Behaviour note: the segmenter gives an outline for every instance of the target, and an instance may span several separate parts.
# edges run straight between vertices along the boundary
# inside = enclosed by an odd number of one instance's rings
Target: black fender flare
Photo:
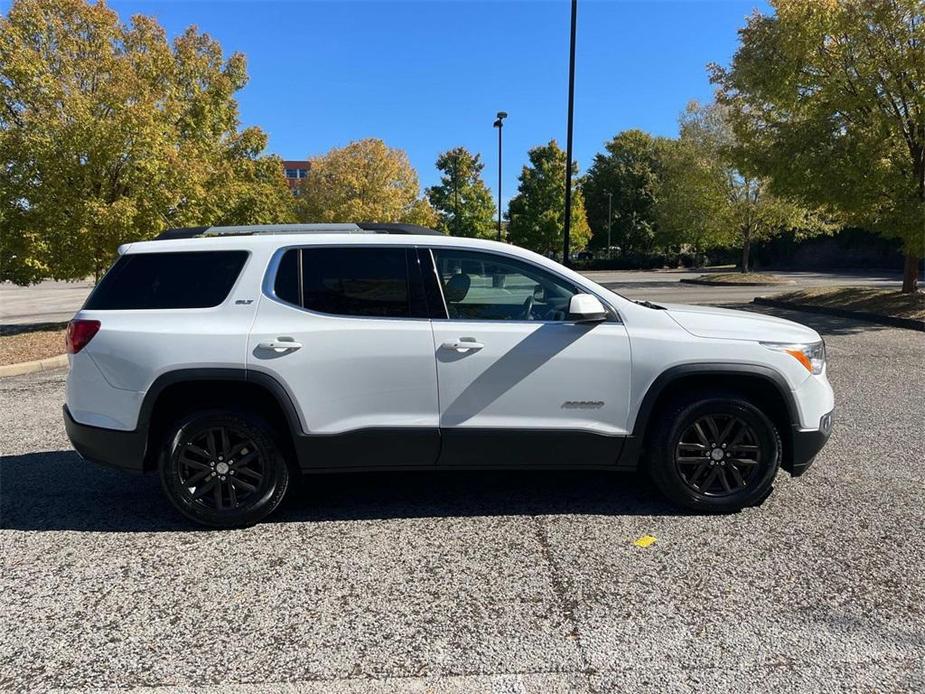
[[[134,431],[144,437],[147,445],[150,425],[155,406],[161,394],[170,386],[191,382],[233,382],[254,384],[263,388],[276,400],[285,416],[293,439],[303,432],[302,422],[297,409],[289,393],[277,379],[270,375],[259,371],[249,370],[243,368],[185,368],[172,370],[159,375],[148,388],[139,411],[138,420]],[[147,465],[149,452],[146,444],[144,454]]]
[[[652,381],[645,394],[635,417],[630,435],[627,439],[621,458],[621,464],[635,465],[641,453],[645,436],[655,405],[668,386],[683,378],[691,376],[708,376],[727,377],[742,376],[759,379],[773,386],[785,404],[791,431],[784,431],[780,434],[790,443],[792,428],[800,426],[799,412],[794,395],[784,376],[774,369],[764,364],[752,363],[695,362],[670,367],[661,373]]]

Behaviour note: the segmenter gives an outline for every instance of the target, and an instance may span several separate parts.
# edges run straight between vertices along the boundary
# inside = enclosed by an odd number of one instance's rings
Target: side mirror
[[[571,297],[569,305],[569,313],[568,320],[576,322],[598,322],[606,320],[607,316],[606,310],[599,300],[595,296],[587,294],[576,294]]]

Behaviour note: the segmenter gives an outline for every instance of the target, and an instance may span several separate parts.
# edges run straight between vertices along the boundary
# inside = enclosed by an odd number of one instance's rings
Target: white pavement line
[[[0,366],[0,378],[11,376],[21,375],[56,369],[68,366],[67,355],[58,355],[60,356],[26,362]]]

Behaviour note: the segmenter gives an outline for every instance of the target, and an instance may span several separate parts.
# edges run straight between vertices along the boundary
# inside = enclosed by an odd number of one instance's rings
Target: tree
[[[737,159],[739,148],[725,107],[717,104],[703,106],[691,101],[680,120],[680,139],[674,156],[681,157],[665,169],[662,194],[665,201],[657,216],[666,224],[666,231],[672,230],[692,240],[694,244],[730,240],[741,248],[740,271],[749,272],[751,244],[787,230],[795,230],[800,236],[829,230],[833,228],[819,212],[799,204],[792,199],[773,194],[766,179],[754,174]],[[684,201],[690,202],[690,207],[684,208]]]
[[[508,235],[511,243],[545,254],[558,252],[562,246],[564,225],[566,153],[559,147],[554,139],[547,144],[533,148],[528,152],[529,165],[523,167],[517,195],[510,201],[507,214],[508,220]],[[585,214],[583,195],[576,181],[573,185],[570,243],[573,250],[579,251],[585,248],[590,238],[590,231]],[[577,164],[573,163],[573,173],[577,175]]]
[[[260,155],[267,145],[268,138],[265,133],[256,128],[250,128],[229,137],[224,153],[210,173],[205,187],[212,193],[205,197],[203,217],[218,225],[283,223],[295,221],[294,202],[292,193],[282,176],[283,164],[279,157]]]
[[[719,85],[718,99],[729,108],[743,156],[755,170],[772,179],[775,189],[814,205],[827,205],[839,211],[847,221],[902,240],[906,259],[903,292],[916,291],[919,262],[925,250],[925,1],[917,0],[772,0],[774,15],[753,14],[740,32],[741,43],[728,70],[712,65],[712,80]]]
[[[136,15],[127,26],[103,3],[91,5],[81,0],[16,0],[0,24],[0,202],[3,206],[0,233],[0,278],[24,284],[46,278],[73,279],[102,274],[120,243],[151,238],[169,226],[290,220],[292,209],[278,160],[258,156],[267,138],[255,127],[240,132],[235,94],[247,81],[244,57],[236,53],[225,61],[219,44],[191,27],[169,44],[162,28],[151,18]]]
[[[493,239],[496,233],[493,219],[494,207],[490,191],[480,177],[484,167],[479,154],[473,155],[461,146],[441,154],[436,161],[436,168],[443,173],[440,184],[427,189],[427,197],[439,216],[438,229],[452,235]]]
[[[635,129],[622,132],[605,144],[605,153],[597,153],[581,187],[586,201],[588,219],[593,235],[591,241],[592,246],[602,248],[607,246],[608,193],[612,196],[611,244],[619,245],[623,253],[633,250],[646,251],[651,249],[656,230],[655,207],[658,182],[659,151],[658,140],[647,133]]]
[[[407,222],[433,227],[437,222],[437,215],[426,198],[421,198],[417,175],[404,151],[388,147],[381,139],[371,138],[352,142],[341,148],[333,148],[323,155],[312,158],[309,173],[302,183],[296,210],[300,219],[307,222],[334,222],[357,221],[382,222]]]
[[[660,148],[658,182],[654,212],[656,223],[656,245],[665,248],[673,247],[688,248],[699,254],[712,247],[733,245],[736,237],[734,230],[730,229],[723,213],[729,195],[727,175],[722,164],[711,151],[706,151],[688,138],[666,139],[659,142]]]

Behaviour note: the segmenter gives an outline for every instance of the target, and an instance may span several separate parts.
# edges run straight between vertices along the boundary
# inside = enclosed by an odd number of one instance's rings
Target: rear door
[[[299,411],[305,436],[299,439],[301,462],[312,467],[333,468],[428,465],[435,463],[439,447],[437,392],[432,330],[422,292],[418,262],[414,249],[388,245],[369,247],[347,244],[340,246],[310,246],[279,250],[272,260],[247,349],[248,368],[272,375],[287,389]]]
[[[582,289],[546,269],[510,256],[489,252],[434,247],[432,251],[437,278],[446,303],[447,319],[433,321],[439,390],[440,425],[443,436],[441,463],[451,465],[609,465],[617,461],[626,432],[630,379],[630,351],[626,330],[616,315],[601,323],[578,323],[568,320],[569,300]]]

